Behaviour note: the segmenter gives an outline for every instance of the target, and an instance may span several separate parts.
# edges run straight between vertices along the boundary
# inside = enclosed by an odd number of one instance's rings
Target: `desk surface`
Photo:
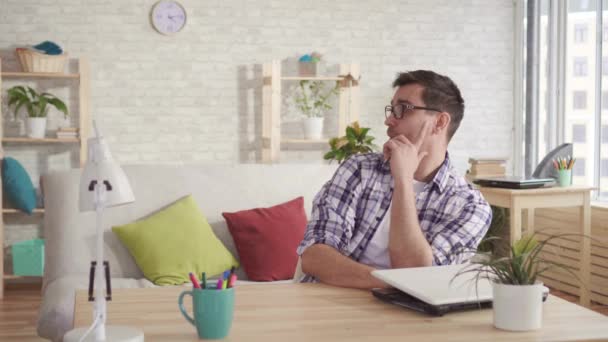
[[[608,341],[608,317],[550,295],[544,306],[543,328],[539,331],[516,333],[498,330],[492,326],[492,310],[488,309],[449,314],[442,317],[431,317],[379,301],[368,291],[338,288],[320,284],[269,284],[263,285],[244,285],[236,287],[236,305],[233,326],[227,341],[383,341],[509,341],[554,341],[603,339]],[[178,309],[177,298],[180,292],[189,289],[182,287],[139,289],[116,289],[113,294],[113,301],[108,303],[108,324],[130,325],[143,330],[147,341],[198,341],[195,329],[182,316]],[[87,301],[86,291],[78,291],[76,295],[74,322],[76,327],[87,326],[91,321],[93,304]]]
[[[559,186],[537,188],[533,189],[515,189],[492,187],[484,187],[478,186],[477,188],[483,193],[524,195],[525,196],[543,194],[543,195],[550,194],[574,193],[579,192],[585,192],[590,191],[596,188],[589,186],[582,186],[574,185],[567,187],[557,187]]]

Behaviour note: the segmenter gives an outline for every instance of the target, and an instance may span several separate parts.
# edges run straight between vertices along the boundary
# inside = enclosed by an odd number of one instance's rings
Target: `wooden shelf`
[[[1,139],[3,143],[76,143],[80,142],[80,138],[39,138],[17,137],[6,137]]]
[[[300,80],[308,80],[329,81],[341,81],[345,79],[345,77],[341,77],[319,76],[295,76],[291,77],[282,77],[279,79],[284,80],[295,80],[293,81]]]
[[[8,274],[4,274],[3,277],[3,279],[7,280],[18,279],[27,279],[38,278],[42,278],[42,276],[23,276]]]
[[[1,77],[24,78],[45,78],[68,79],[76,79],[80,78],[80,74],[76,73],[77,74],[59,73],[42,73],[20,72],[2,72]]]
[[[69,104],[71,113],[77,114],[78,130],[78,137],[57,138],[54,134],[40,138],[32,138],[25,136],[5,136],[4,131],[2,109],[6,106],[0,106],[0,158],[4,157],[4,147],[16,148],[22,147],[40,154],[49,154],[38,150],[40,146],[51,146],[61,144],[61,148],[75,149],[78,145],[80,167],[83,167],[87,159],[87,150],[86,141],[89,136],[90,124],[89,111],[90,90],[89,81],[89,63],[87,58],[70,58],[70,63],[78,67],[71,72],[54,73],[32,72],[23,72],[2,70],[2,62],[0,57],[0,88],[2,88],[2,81],[10,79],[11,83],[27,81],[32,83],[36,82],[60,81],[63,87],[77,88],[78,105]],[[4,296],[4,283],[10,279],[41,279],[41,277],[20,276],[5,274],[4,265],[4,253],[0,253],[0,301]],[[11,208],[2,208],[2,215],[25,215],[21,211]],[[5,225],[0,215],[0,243],[5,243],[6,236],[4,232]],[[34,208],[33,215],[39,215],[33,219],[40,222],[41,217],[45,212],[45,208]],[[0,196],[3,190],[0,186]],[[44,169],[40,172],[48,171]]]
[[[9,208],[3,208],[2,211],[3,214],[25,214],[25,213],[17,209]],[[33,211],[34,214],[43,214],[45,211],[45,209],[43,208],[35,208]]]
[[[263,63],[262,76],[262,161],[266,163],[278,162],[281,150],[325,151],[329,149],[329,138],[317,139],[292,139],[282,135],[281,128],[282,92],[281,88],[294,85],[282,81],[335,81],[338,89],[335,110],[327,115],[337,115],[337,124],[331,128],[331,132],[325,132],[330,136],[342,136],[347,127],[353,122],[359,120],[360,68],[359,63],[341,63],[336,73],[332,74],[328,70],[325,75],[303,76],[294,73],[286,74],[281,74],[282,60],[275,59],[268,63]]]
[[[329,144],[329,138],[325,139],[283,139],[281,140],[281,144]]]

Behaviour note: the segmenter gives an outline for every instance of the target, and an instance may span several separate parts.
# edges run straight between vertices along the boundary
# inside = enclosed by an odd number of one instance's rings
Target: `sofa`
[[[122,167],[130,181],[135,197],[135,203],[106,209],[103,218],[105,229],[105,258],[110,263],[113,288],[140,288],[156,286],[145,278],[126,248],[111,230],[112,226],[133,222],[152,213],[186,195],[192,194],[216,235],[238,260],[238,254],[226,223],[221,213],[276,205],[300,196],[304,196],[305,210],[309,218],[313,198],[324,183],[330,179],[336,169],[337,165],[315,164],[238,164],[234,165],[213,165],[179,166],[143,165]],[[45,208],[43,235],[45,239],[45,267],[42,290],[43,294],[37,329],[39,336],[55,341],[60,341],[65,333],[72,329],[75,289],[87,289],[90,260],[94,259],[95,223],[95,212],[79,212],[78,205],[80,169],[44,174],[42,180]],[[240,283],[248,283],[245,272],[240,266],[236,271]]]

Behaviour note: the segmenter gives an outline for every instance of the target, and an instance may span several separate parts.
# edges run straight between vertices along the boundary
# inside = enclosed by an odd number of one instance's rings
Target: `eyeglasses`
[[[426,110],[438,112],[442,112],[442,111],[434,108],[415,106],[411,104],[401,103],[393,106],[389,105],[385,107],[385,117],[388,118],[391,114],[397,119],[402,119],[405,115],[409,115],[412,112],[417,109],[422,110]]]

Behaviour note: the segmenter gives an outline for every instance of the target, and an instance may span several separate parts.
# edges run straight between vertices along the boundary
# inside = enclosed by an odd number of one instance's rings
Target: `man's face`
[[[388,127],[387,134],[389,138],[393,138],[399,135],[403,135],[413,143],[422,128],[424,122],[428,120],[428,125],[435,125],[435,115],[429,115],[425,110],[417,109],[413,109],[404,112],[403,117],[399,120],[392,115],[385,119],[385,123]],[[428,105],[422,101],[422,94],[424,89],[421,85],[415,84],[410,84],[399,87],[396,91],[391,102],[392,107],[401,104],[408,104],[423,107]],[[425,140],[429,140],[430,134],[429,134]]]

